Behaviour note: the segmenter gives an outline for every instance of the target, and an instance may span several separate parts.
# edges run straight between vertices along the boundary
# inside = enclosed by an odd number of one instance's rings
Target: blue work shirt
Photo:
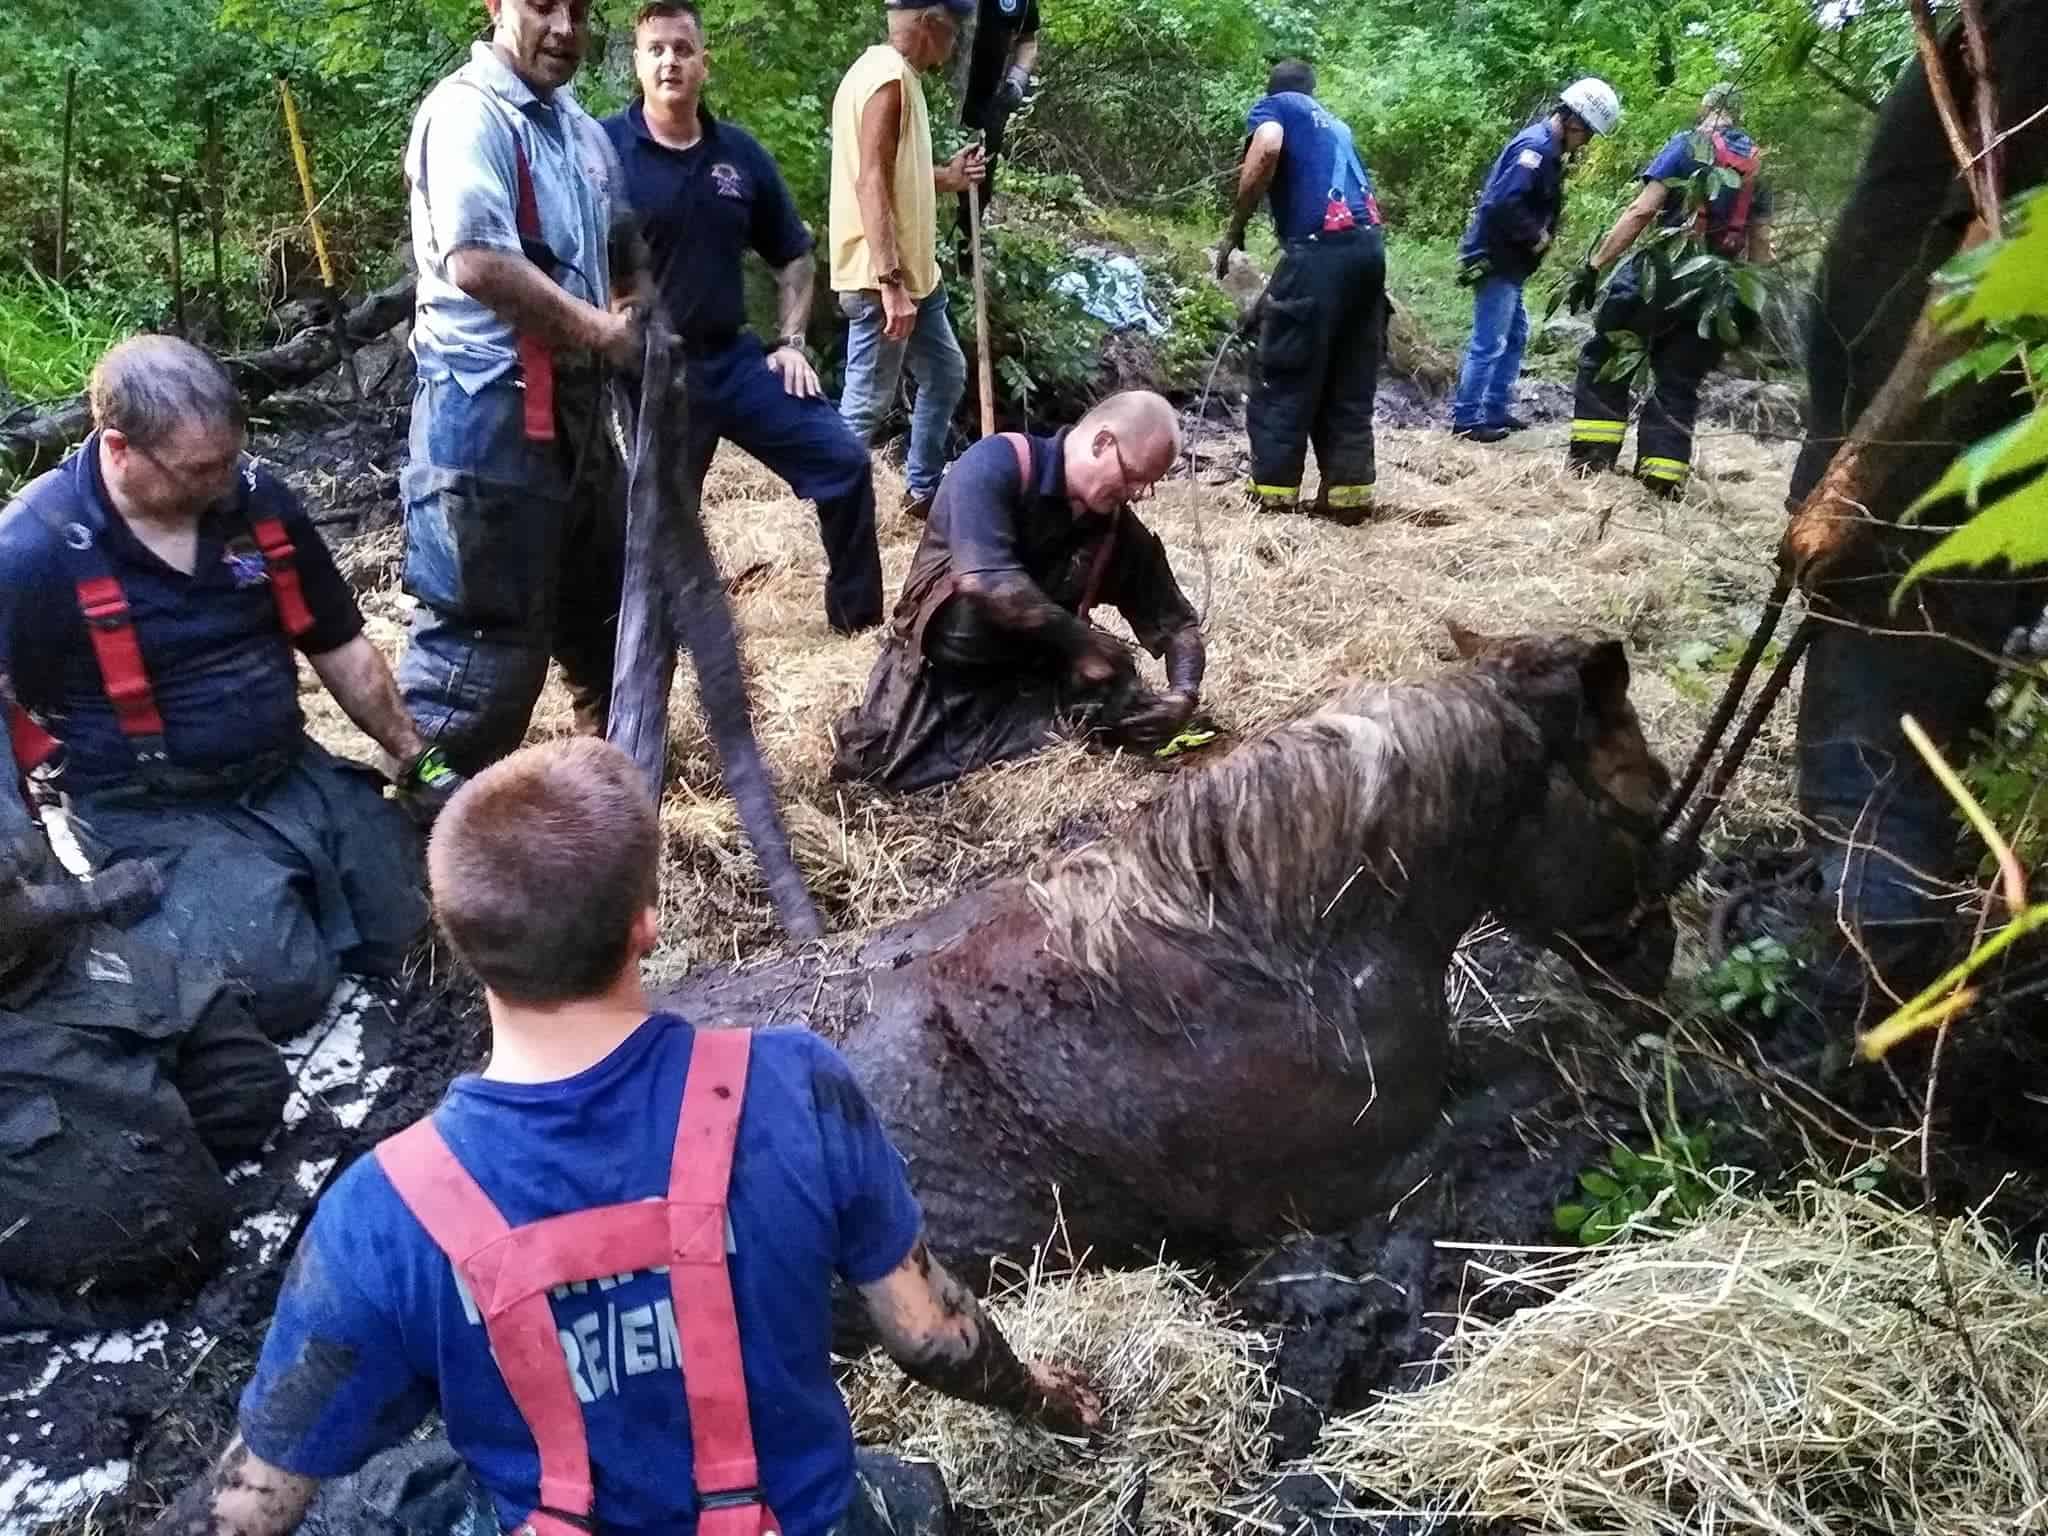
[[[651,249],[655,276],[672,325],[687,344],[701,350],[730,342],[747,323],[741,259],[749,248],[777,269],[809,253],[813,244],[773,158],[749,133],[700,109],[701,139],[682,151],[660,144],[647,129],[643,103],[637,102],[602,123],[623,166],[627,196]]]
[[[1503,149],[1488,175],[1477,207],[1463,237],[1458,253],[1461,264],[1487,259],[1493,275],[1521,282],[1537,270],[1547,246],[1538,248],[1558,227],[1564,203],[1565,154],[1562,137],[1547,118],[1522,130]]]
[[[762,1489],[789,1536],[823,1536],[842,1517],[854,1487],[854,1443],[830,1356],[832,1275],[867,1285],[896,1270],[916,1243],[922,1220],[897,1154],[838,1052],[802,1028],[756,1033],[728,1197],[730,1269]],[[490,1353],[482,1322],[450,1264],[400,1198],[373,1155],[355,1162],[320,1202],[282,1291],[257,1369],[241,1401],[239,1430],[256,1456],[309,1478],[341,1476],[405,1437],[437,1407],[454,1446],[494,1501],[503,1529],[514,1530],[538,1502],[538,1454]],[[532,1085],[457,1077],[433,1118],[442,1138],[514,1227],[584,1209],[664,1195],[695,1032],[682,1018],[658,1012],[602,1061],[570,1079]],[[683,1536],[697,1524],[689,1424],[668,1275],[645,1271],[559,1288],[551,1298],[573,1386],[583,1408],[601,1530]]]
[[[179,572],[141,543],[111,506],[101,469],[97,431],[63,464],[37,478],[0,515],[0,666],[22,706],[64,744],[58,779],[68,793],[82,793],[134,780],[137,760],[108,699],[75,593],[79,580],[109,573],[123,588],[148,680],[164,722],[163,747],[173,767],[217,773],[270,751],[294,749],[303,731],[293,647],[314,656],[351,641],[362,629],[361,612],[317,531],[289,488],[254,460],[243,459],[234,497],[202,514],[193,573]],[[280,520],[295,548],[295,567],[315,626],[293,642],[284,632],[250,523],[266,515]],[[81,528],[93,547],[86,555],[72,549],[50,521]]]
[[[1264,123],[1278,123],[1284,132],[1281,160],[1268,193],[1276,232],[1283,243],[1321,232],[1331,197],[1341,194],[1358,226],[1379,223],[1370,175],[1357,156],[1350,128],[1304,92],[1285,92],[1267,96],[1254,105],[1247,117],[1248,132],[1255,133]]]
[[[1676,132],[1637,178],[1644,182],[1661,181],[1671,189],[1659,213],[1660,225],[1674,228],[1695,216],[1687,210],[1687,192],[1692,178],[1715,164],[1711,132],[1700,128]],[[1738,202],[1739,188],[1728,188],[1718,193],[1708,204],[1709,229],[1716,234],[1726,229]],[[1752,191],[1748,219],[1752,222],[1771,218],[1773,202],[1771,188],[1759,177]],[[1738,128],[1720,130],[1730,150],[1746,157],[1756,152],[1753,139]]]

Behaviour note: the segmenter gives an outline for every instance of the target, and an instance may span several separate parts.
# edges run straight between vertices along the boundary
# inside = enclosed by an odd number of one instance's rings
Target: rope
[[[1223,361],[1233,346],[1243,343],[1246,338],[1241,330],[1233,329],[1225,338],[1217,352],[1206,377],[1194,428],[1190,435],[1187,450],[1187,476],[1190,504],[1194,515],[1195,535],[1203,573],[1203,596],[1198,608],[1198,620],[1205,624],[1213,591],[1213,570],[1210,550],[1203,524],[1199,488],[1195,478],[1196,452],[1203,430],[1208,425],[1208,409],[1214,382]]]
[[[1762,615],[1710,719],[1702,739],[1678,785],[1673,790],[1661,814],[1659,831],[1667,831],[1678,821],[1720,743],[1759,662],[1778,626],[1791,586],[1789,575],[1780,573]]]

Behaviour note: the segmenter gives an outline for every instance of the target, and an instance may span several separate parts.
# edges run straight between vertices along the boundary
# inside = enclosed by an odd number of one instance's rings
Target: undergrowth
[[[100,353],[139,326],[138,318],[124,307],[110,301],[73,293],[35,274],[0,276],[0,384],[23,400],[47,400],[79,392]]]

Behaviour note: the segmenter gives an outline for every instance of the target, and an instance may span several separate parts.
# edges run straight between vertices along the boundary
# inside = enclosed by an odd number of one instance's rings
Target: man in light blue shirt
[[[405,159],[418,280],[412,347],[419,369],[403,489],[406,519],[405,589],[419,601],[398,682],[421,735],[469,773],[518,746],[552,657],[562,663],[583,729],[601,729],[607,708],[621,568],[614,455],[597,419],[599,365],[636,360],[639,330],[629,310],[614,307],[613,231],[626,225],[622,173],[606,135],[567,89],[587,44],[588,0],[487,0],[494,28],[462,67],[432,90],[416,115]]]

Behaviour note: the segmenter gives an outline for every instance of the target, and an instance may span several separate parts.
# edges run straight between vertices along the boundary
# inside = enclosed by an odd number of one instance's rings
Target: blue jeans
[[[859,442],[867,443],[893,401],[906,360],[918,390],[913,408],[906,471],[909,492],[914,498],[935,494],[942,474],[951,420],[966,390],[966,361],[950,325],[944,284],[919,302],[912,330],[906,341],[888,341],[883,336],[884,311],[879,293],[873,290],[842,292],[838,297],[849,324],[845,383],[840,406],[840,414]]]
[[[1452,425],[1456,430],[1503,423],[1507,417],[1509,398],[1520,370],[1528,334],[1527,314],[1522,301],[1523,283],[1495,275],[1482,280],[1474,289],[1474,323],[1452,407]]]

